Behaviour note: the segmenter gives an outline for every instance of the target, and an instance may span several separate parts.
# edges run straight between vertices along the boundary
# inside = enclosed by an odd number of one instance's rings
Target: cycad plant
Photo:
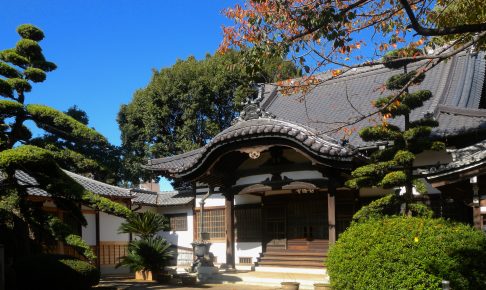
[[[140,238],[130,242],[128,248],[128,255],[121,258],[116,267],[128,266],[131,271],[150,271],[156,274],[162,271],[169,259],[173,256],[173,252],[170,250],[171,244],[164,239],[156,235],[159,231],[167,229],[169,226],[167,218],[157,213],[146,211],[148,212],[136,213],[129,217],[125,222],[120,225],[119,230],[120,233],[128,233],[136,235]]]
[[[147,239],[155,236],[157,232],[168,229],[169,225],[166,217],[157,213],[148,211],[141,213],[136,213],[131,216],[127,218],[126,222],[122,223],[119,228],[119,233],[129,233],[138,236],[142,239]]]
[[[128,249],[128,255],[121,258],[120,261],[116,267],[125,266],[129,267],[131,271],[151,271],[152,273],[156,273],[160,272],[173,255],[173,252],[170,250],[171,244],[161,237],[151,237],[143,239],[135,240],[130,243]]]

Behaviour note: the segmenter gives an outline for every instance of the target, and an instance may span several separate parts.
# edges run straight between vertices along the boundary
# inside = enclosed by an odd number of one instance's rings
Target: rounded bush
[[[23,24],[17,27],[17,32],[22,38],[36,41],[40,41],[44,38],[44,34],[42,30],[35,26],[31,24]]]
[[[19,290],[43,289],[58,290],[72,289],[73,290],[86,290],[99,283],[100,273],[96,267],[84,261],[65,255],[60,255],[42,254],[25,258],[21,260],[16,264],[15,268],[17,285]]]
[[[46,75],[44,71],[42,69],[30,67],[31,68],[27,68],[24,72],[24,76],[25,74],[26,78],[34,82],[42,82],[46,79]]]
[[[41,57],[42,53],[42,49],[36,41],[28,39],[22,39],[17,42],[15,49],[15,52],[22,56],[34,59]]]
[[[327,264],[332,286],[336,289],[441,289],[441,280],[449,280],[452,289],[486,289],[486,235],[468,226],[439,219],[399,216],[401,217],[386,217],[382,219],[371,219],[353,223],[340,237],[329,253]]]

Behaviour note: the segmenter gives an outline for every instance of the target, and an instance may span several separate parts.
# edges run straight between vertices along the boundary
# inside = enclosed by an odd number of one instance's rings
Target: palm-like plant
[[[162,230],[165,230],[169,228],[169,223],[166,217],[157,213],[148,211],[141,213],[136,213],[131,216],[127,218],[126,222],[122,223],[119,228],[119,233],[130,233],[138,236],[142,239],[146,239],[154,237],[156,233]]]
[[[121,266],[128,266],[131,271],[150,271],[153,273],[159,273],[164,267],[169,259],[173,256],[173,252],[170,249],[171,244],[164,239],[159,237],[150,237],[145,239],[135,240],[130,243],[128,249],[128,255],[121,258],[120,262],[116,266],[117,268]]]

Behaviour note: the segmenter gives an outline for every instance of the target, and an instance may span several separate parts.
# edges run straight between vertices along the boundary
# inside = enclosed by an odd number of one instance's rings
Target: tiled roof
[[[325,156],[329,158],[336,158],[348,159],[355,153],[353,148],[343,146],[337,141],[324,135],[320,134],[314,129],[295,123],[271,118],[259,118],[245,121],[240,121],[216,135],[210,142],[203,147],[183,154],[170,157],[150,160],[148,164],[145,168],[153,170],[169,172],[170,173],[179,173],[190,169],[203,159],[219,146],[240,140],[245,140],[256,139],[264,137],[279,137],[291,140],[302,145],[310,151],[318,155]]]
[[[284,96],[277,92],[267,93],[263,108],[276,116],[297,123],[304,124],[336,139],[341,139],[345,133],[334,129],[356,120],[373,111],[372,101],[378,97],[391,94],[385,90],[381,92],[383,85],[390,76],[401,73],[401,70],[391,70],[381,66],[376,66],[351,71],[331,81],[327,81],[313,89],[303,98],[299,94]],[[423,107],[413,111],[411,115],[411,120],[419,119],[427,112],[433,113],[438,119],[440,125],[435,131],[444,134],[455,134],[458,129],[473,130],[484,125],[484,119],[469,115],[468,112],[477,111],[486,112],[483,108],[478,110],[484,83],[486,63],[485,58],[485,53],[471,54],[464,53],[454,57],[449,61],[441,63],[428,72],[424,80],[420,85],[411,87],[411,91],[426,89],[432,92],[434,98],[424,103]],[[368,118],[353,125],[348,125],[349,129],[357,130],[370,125],[379,119]],[[349,140],[352,145],[359,147],[370,145],[362,141],[358,134],[354,134]],[[465,109],[462,114],[441,113],[442,107],[453,107]],[[390,122],[396,125],[403,126],[403,117]],[[418,67],[421,63],[409,65],[409,70]]]
[[[134,196],[130,189],[123,188],[111,185],[98,181],[79,175],[69,171],[63,170],[64,172],[87,190],[92,192],[106,197],[129,198],[133,198]],[[21,185],[29,185],[33,186],[27,189],[27,194],[35,196],[42,196],[47,197],[51,195],[44,190],[34,186],[38,186],[37,180],[25,172],[21,170],[16,170],[16,177],[18,181]]]
[[[107,184],[93,179],[82,176],[66,170],[63,171],[86,189],[96,194],[111,197],[133,198],[134,194],[131,189],[123,188],[112,185]]]
[[[303,97],[299,94],[283,95],[276,90],[276,86],[268,84],[263,95],[262,110],[270,115],[275,115],[276,119],[266,117],[240,121],[218,134],[204,147],[176,156],[150,160],[145,168],[163,173],[176,173],[187,172],[200,164],[213,148],[226,142],[273,136],[292,138],[304,145],[312,152],[320,156],[348,158],[357,152],[354,148],[361,148],[375,145],[363,141],[356,132],[365,127],[381,121],[376,117],[369,117],[352,125],[348,123],[356,121],[374,111],[372,101],[379,97],[391,94],[382,87],[387,79],[393,75],[401,73],[403,70],[392,70],[380,65],[351,70],[336,78],[318,85]],[[471,130],[486,129],[486,109],[479,109],[480,104],[486,96],[485,75],[486,66],[485,53],[481,52],[476,54],[464,53],[455,56],[447,62],[443,62],[427,72],[424,80],[420,85],[411,87],[409,91],[430,90],[434,97],[427,101],[421,109],[414,110],[411,115],[411,121],[421,118],[427,113],[432,113],[441,125],[433,131],[438,136],[458,135]],[[353,147],[344,147],[334,140],[340,140],[345,136],[343,131],[338,128],[345,127],[354,132],[348,140]],[[390,123],[403,127],[403,118],[391,119]],[[422,62],[408,65],[409,70],[420,67]],[[329,73],[316,76],[325,79]]]
[[[452,162],[445,164],[429,168],[426,170],[421,170],[421,174],[428,176],[429,179],[434,179],[442,177],[462,170],[466,168],[475,168],[482,165],[486,164],[486,140],[478,143],[461,149],[448,150],[452,157]]]
[[[189,191],[171,191],[155,192],[138,189],[133,189],[133,192],[136,194],[132,201],[133,204],[154,206],[169,206],[186,205],[194,200],[194,193]]]

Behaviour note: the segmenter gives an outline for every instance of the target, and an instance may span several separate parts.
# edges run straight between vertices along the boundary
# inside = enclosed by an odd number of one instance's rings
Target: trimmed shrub
[[[424,218],[416,217],[397,216],[378,219],[366,219],[362,222],[354,222],[340,237],[335,245],[331,247],[327,263],[333,289],[441,289],[441,281],[446,280],[450,281],[452,289],[486,289],[486,235],[466,225],[455,223],[441,219]]]
[[[34,256],[27,257],[17,262],[15,268],[17,285],[19,290],[45,289],[56,290],[64,290],[68,289],[77,290],[86,290],[99,283],[100,273],[96,267],[86,262],[70,256],[63,255],[42,254]]]

